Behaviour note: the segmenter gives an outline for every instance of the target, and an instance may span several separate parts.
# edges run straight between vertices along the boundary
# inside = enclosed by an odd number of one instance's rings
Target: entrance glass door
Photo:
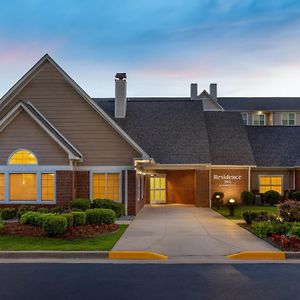
[[[150,177],[150,202],[151,204],[166,203],[166,177],[159,177],[155,176],[157,177]]]

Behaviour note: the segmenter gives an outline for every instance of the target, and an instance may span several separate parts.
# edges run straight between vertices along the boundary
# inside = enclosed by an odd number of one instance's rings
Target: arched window
[[[13,153],[10,157],[8,161],[8,164],[12,165],[21,164],[38,164],[37,158],[36,157],[32,152],[28,150],[22,149],[23,150],[18,150]]]

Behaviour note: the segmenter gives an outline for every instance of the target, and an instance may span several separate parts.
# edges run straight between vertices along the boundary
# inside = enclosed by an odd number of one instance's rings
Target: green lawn
[[[93,238],[83,239],[65,239],[43,238],[27,237],[5,236],[0,236],[0,250],[14,250],[18,251],[23,250],[45,250],[68,251],[104,251],[111,250],[116,243],[125,231],[128,225],[121,225],[118,231],[114,233],[101,236]]]
[[[278,212],[278,207],[274,206],[254,206],[240,205],[235,207],[235,214],[232,218],[229,214],[229,207],[227,206],[222,206],[219,211],[215,209],[215,211],[216,211],[226,217],[226,218],[238,220],[243,218],[242,216],[243,212],[248,211],[266,211],[270,214],[277,214]]]

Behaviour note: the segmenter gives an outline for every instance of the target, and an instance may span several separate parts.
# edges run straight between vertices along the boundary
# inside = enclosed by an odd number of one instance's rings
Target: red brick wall
[[[56,174],[56,204],[59,206],[67,205],[73,198],[74,194],[73,192],[74,182],[74,177],[73,171],[57,171]]]
[[[89,171],[75,171],[75,184],[76,194],[76,198],[89,198],[90,194],[90,175]]]
[[[128,215],[135,215],[144,207],[145,203],[145,198],[147,197],[141,197],[143,198],[138,201],[137,202],[136,195],[136,172],[133,170],[128,170],[127,180],[128,182],[128,189],[127,187],[128,193]]]
[[[201,207],[209,207],[210,205],[209,192],[209,171],[207,170],[196,170],[195,173],[195,205]]]

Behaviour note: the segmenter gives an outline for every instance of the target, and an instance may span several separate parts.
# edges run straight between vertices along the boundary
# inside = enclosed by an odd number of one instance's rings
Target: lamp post
[[[233,218],[234,214],[234,207],[235,201],[232,197],[230,200],[229,198],[229,202],[230,216],[232,216]]]

